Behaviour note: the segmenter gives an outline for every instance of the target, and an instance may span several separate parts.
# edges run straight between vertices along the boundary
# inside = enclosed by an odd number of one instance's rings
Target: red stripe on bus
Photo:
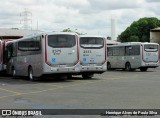
[[[77,59],[74,63],[75,66],[79,61],[79,49],[78,45],[79,47],[78,40],[78,36],[76,34],[76,39],[77,51]]]
[[[46,43],[47,37],[46,39],[47,35],[45,35],[45,63],[49,65],[47,61],[47,41]]]
[[[105,50],[104,48],[105,55],[105,59],[102,63],[103,65],[106,61],[106,50],[107,52],[106,45],[106,40],[104,38],[104,46]]]

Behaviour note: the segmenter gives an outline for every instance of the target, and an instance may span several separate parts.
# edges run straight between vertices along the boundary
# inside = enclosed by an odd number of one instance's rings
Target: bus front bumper
[[[142,65],[142,67],[153,68],[155,68],[159,66],[159,63],[146,63]]]
[[[48,66],[45,68],[44,69],[44,73],[42,74],[52,74],[65,73],[79,73],[80,71],[79,65],[74,65],[76,66],[68,67],[52,67]]]
[[[107,67],[106,68],[106,64],[102,65],[104,66],[98,66],[94,65],[90,66],[82,66],[81,64],[80,68],[80,72],[105,72]]]

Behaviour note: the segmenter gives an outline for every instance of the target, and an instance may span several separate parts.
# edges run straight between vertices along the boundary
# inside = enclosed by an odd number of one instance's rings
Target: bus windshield
[[[148,44],[149,45],[144,45],[144,50],[147,51],[158,51],[158,45]]]
[[[74,35],[49,35],[48,38],[48,44],[50,47],[57,48],[61,48],[72,47],[76,45],[76,40]]]
[[[104,39],[103,38],[95,37],[81,37],[80,40],[80,46],[84,48],[93,48],[91,47],[98,48],[102,48],[104,45]]]

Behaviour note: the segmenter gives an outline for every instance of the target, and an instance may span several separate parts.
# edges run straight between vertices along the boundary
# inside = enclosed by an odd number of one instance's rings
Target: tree
[[[65,29],[61,32],[75,32],[79,35],[84,35],[88,33],[81,33],[77,32],[77,29],[74,30],[76,31],[74,31],[69,28]]]
[[[65,29],[61,32],[71,32],[73,31],[69,28]]]
[[[111,40],[111,37],[108,36],[107,39],[110,40]]]
[[[160,27],[160,20],[154,17],[148,18],[144,17],[146,18],[141,18],[137,21],[135,21],[124,31],[118,36],[118,40],[122,42],[138,42],[136,41],[145,42],[149,42],[150,40],[150,30],[157,27]]]
[[[130,42],[138,42],[139,41],[139,37],[134,35],[132,36],[130,36],[129,41]]]

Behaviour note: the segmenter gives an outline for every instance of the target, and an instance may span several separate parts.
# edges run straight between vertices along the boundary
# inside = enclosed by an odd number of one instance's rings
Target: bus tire
[[[12,70],[11,74],[12,72],[12,76],[15,80],[16,76],[16,72],[14,67],[13,66],[11,72]]]
[[[142,72],[147,71],[148,68],[147,67],[143,67],[139,69],[141,70],[139,71],[144,71]]]
[[[32,67],[29,67],[28,72],[28,77],[30,81],[34,81],[35,80],[33,76],[33,71]]]
[[[131,71],[135,71],[137,69],[131,69]]]
[[[67,75],[67,79],[72,79],[72,75]]]
[[[128,61],[125,66],[125,70],[127,71],[131,71],[131,65]]]
[[[92,78],[94,74],[82,74],[82,77],[85,79],[91,79]]]
[[[111,70],[111,66],[110,62],[107,62],[107,70]]]
[[[62,75],[64,76],[60,76],[60,79],[65,81],[66,80],[68,79],[68,75]]]

